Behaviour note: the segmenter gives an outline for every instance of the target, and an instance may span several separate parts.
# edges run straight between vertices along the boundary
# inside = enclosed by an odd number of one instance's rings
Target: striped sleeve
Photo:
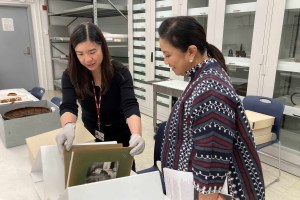
[[[196,190],[204,194],[220,192],[226,178],[227,173],[229,170],[229,163],[232,158],[232,146],[235,127],[235,106],[233,102],[221,93],[215,90],[207,90],[207,92],[201,94],[193,101],[191,109],[191,118],[193,138],[193,143],[194,147],[192,153],[192,170],[194,177],[194,186]]]

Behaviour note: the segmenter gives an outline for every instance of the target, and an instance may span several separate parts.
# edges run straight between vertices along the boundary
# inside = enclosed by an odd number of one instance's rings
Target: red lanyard
[[[100,131],[100,115],[101,99],[101,88],[100,86],[99,96],[99,100],[97,100],[95,88],[94,82],[92,80],[93,87],[93,91],[95,100],[97,115],[98,131]]]

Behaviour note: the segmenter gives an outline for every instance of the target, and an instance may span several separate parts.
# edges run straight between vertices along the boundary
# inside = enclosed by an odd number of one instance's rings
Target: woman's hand
[[[133,147],[133,148],[130,152],[131,156],[134,156],[142,153],[145,147],[145,142],[143,138],[138,134],[132,134],[130,138],[129,145],[129,147]]]
[[[70,150],[74,140],[75,136],[75,130],[76,124],[74,123],[69,123],[65,124],[61,132],[56,136],[56,140],[59,152],[61,153],[59,154],[63,154],[64,146],[64,145],[66,146],[66,150],[68,151]]]

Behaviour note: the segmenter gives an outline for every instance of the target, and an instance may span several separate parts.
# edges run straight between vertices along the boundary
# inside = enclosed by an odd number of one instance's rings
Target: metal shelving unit
[[[97,12],[96,16],[99,18],[106,17],[120,16],[121,12],[123,15],[127,15],[127,10],[126,6],[120,6],[116,5],[112,6],[111,4],[101,4],[97,3],[96,5],[90,5],[85,6],[72,9],[68,9],[58,13],[49,13],[49,16],[57,16],[76,17],[83,17],[88,18],[95,17],[94,8],[96,6]]]
[[[113,4],[110,0],[107,0],[108,4],[99,3],[95,0],[89,2],[83,2],[91,5],[84,5],[69,9],[65,9],[57,12],[51,10],[48,14],[49,18],[52,17],[68,17],[72,20],[65,26],[68,27],[72,24],[79,18],[93,18],[93,23],[98,25],[98,18],[110,17],[123,16],[127,21],[127,6],[117,5]],[[52,56],[53,83],[56,88],[61,89],[61,80],[57,73],[60,74],[60,72],[56,72],[58,66],[67,66],[67,54],[66,49],[69,49],[63,44],[69,44],[70,38],[65,36],[61,36],[51,35],[50,40]],[[118,54],[122,48],[128,48],[128,34],[115,34],[103,32],[105,38],[110,49]],[[113,56],[114,59],[120,60],[123,64],[127,65],[128,59],[121,57],[120,58]],[[74,3],[79,1],[73,0]],[[68,0],[63,1],[68,3]],[[64,50],[60,49],[62,46]],[[52,52],[55,51],[56,55]],[[49,2],[49,4],[53,1]],[[71,18],[74,17],[74,19]]]

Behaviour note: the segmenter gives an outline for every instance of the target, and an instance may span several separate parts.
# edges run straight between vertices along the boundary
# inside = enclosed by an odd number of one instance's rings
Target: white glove
[[[130,152],[131,156],[134,156],[139,154],[142,153],[145,147],[145,142],[143,138],[138,134],[132,134],[130,138],[129,145],[129,147],[133,147],[133,148]]]
[[[76,124],[74,123],[68,123],[66,124],[65,124],[62,131],[56,136],[56,140],[59,152],[61,153],[59,154],[63,154],[64,146],[64,145],[66,146],[66,150],[69,151],[73,143],[75,136],[75,130]]]

